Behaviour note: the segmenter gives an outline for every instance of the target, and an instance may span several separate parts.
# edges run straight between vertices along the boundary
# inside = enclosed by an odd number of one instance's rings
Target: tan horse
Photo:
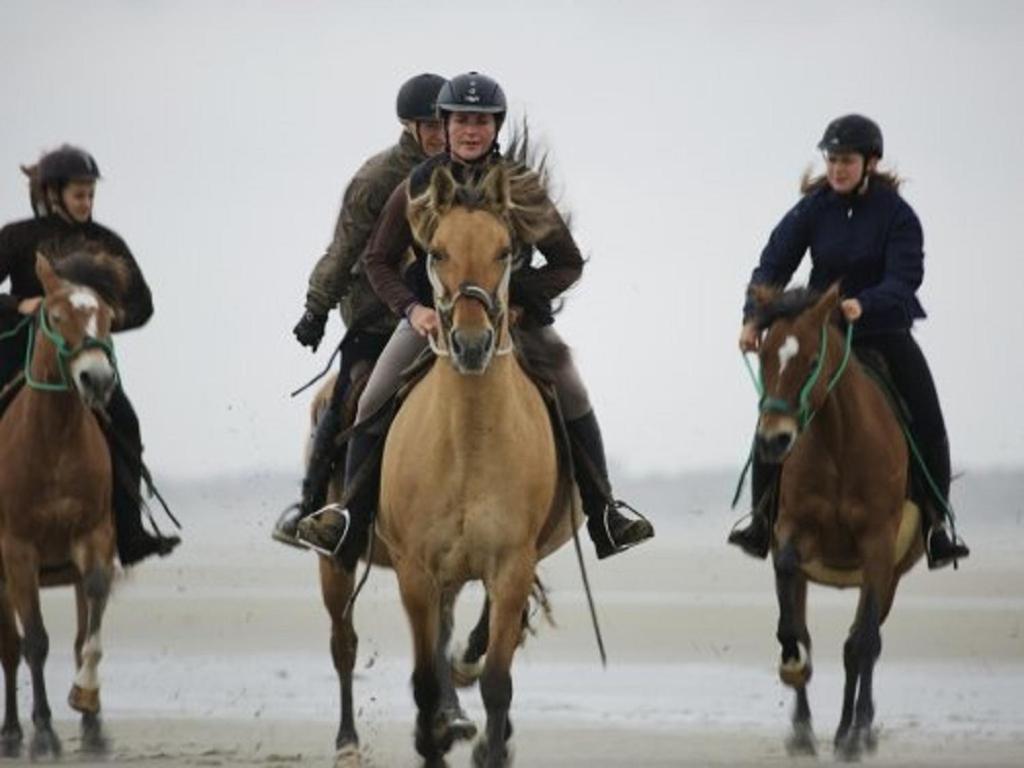
[[[109,448],[90,406],[105,404],[116,383],[109,339],[111,310],[93,290],[61,280],[43,257],[38,255],[36,270],[45,292],[37,323],[26,385],[17,395],[0,421],[0,556],[3,578],[0,594],[0,658],[5,672],[6,710],[0,738],[0,750],[6,755],[18,755],[23,737],[17,710],[16,681],[19,652],[23,652],[32,676],[34,736],[30,748],[32,756],[58,755],[62,746],[53,728],[43,675],[49,644],[40,608],[39,586],[75,584],[79,626],[75,644],[77,674],[68,700],[71,707],[82,713],[83,747],[99,751],[106,747],[98,714],[100,707],[97,667],[102,653],[100,629],[112,579],[115,542],[111,505],[112,487]],[[24,638],[19,638],[15,617],[23,629]]]
[[[445,610],[467,581],[482,580],[490,603],[487,655],[479,685],[487,712],[486,732],[474,748],[474,764],[491,767],[508,765],[509,710],[512,693],[510,668],[521,634],[521,618],[531,592],[537,561],[571,535],[571,498],[560,479],[555,439],[543,399],[514,356],[508,318],[508,290],[515,236],[522,240],[543,231],[550,208],[516,206],[509,187],[525,179],[511,177],[498,165],[476,186],[458,186],[446,167],[437,168],[426,193],[410,201],[409,218],[414,235],[429,253],[427,266],[441,327],[434,349],[442,358],[410,393],[392,424],[385,446],[377,530],[389,550],[413,634],[415,665],[412,684],[418,711],[415,747],[430,765],[440,765],[452,741],[439,716],[442,694],[438,658],[443,652]]]
[[[797,692],[789,748],[794,752],[815,752],[806,686],[811,676],[811,642],[806,623],[807,581],[837,587],[859,587],[861,600],[844,649],[846,678],[841,719],[834,742],[839,757],[855,760],[864,749],[874,750],[872,681],[874,665],[881,650],[880,628],[890,611],[899,579],[924,554],[918,508],[908,500],[908,449],[901,428],[882,390],[849,353],[849,344],[831,320],[841,300],[836,286],[820,297],[801,289],[785,293],[757,288],[754,298],[761,326],[767,328],[760,351],[763,390],[756,446],[765,460],[782,464],[778,515],[774,528],[773,554],[780,614],[777,636],[782,647],[780,677]]]

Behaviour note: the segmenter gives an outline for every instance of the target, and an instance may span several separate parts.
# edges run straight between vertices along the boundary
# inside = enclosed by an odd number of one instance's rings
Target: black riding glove
[[[327,320],[326,316],[314,314],[311,310],[306,310],[302,317],[293,329],[293,333],[299,342],[304,346],[310,347],[312,351],[316,351],[323,337],[325,327]]]

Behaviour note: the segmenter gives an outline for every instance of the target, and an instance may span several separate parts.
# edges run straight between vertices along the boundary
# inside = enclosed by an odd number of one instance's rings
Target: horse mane
[[[780,319],[791,319],[797,317],[809,308],[817,304],[823,295],[821,291],[802,286],[783,291],[774,288],[762,286],[755,286],[750,290],[755,292],[754,311],[751,319],[756,323],[758,330],[764,330]]]
[[[101,244],[83,237],[63,241],[55,239],[43,243],[39,250],[50,262],[57,275],[67,282],[92,289],[114,310],[120,306],[122,297],[127,293],[131,277],[129,269],[123,261],[110,254]]]

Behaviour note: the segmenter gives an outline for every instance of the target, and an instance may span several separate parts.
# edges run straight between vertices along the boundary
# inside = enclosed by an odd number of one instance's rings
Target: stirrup
[[[970,551],[964,542],[956,536],[951,529],[941,524],[932,527],[928,530],[925,541],[925,557],[929,570],[937,570],[952,564],[955,570],[959,568],[959,560],[969,558]],[[952,555],[944,559],[933,559],[932,539],[940,530],[946,534],[952,549]],[[957,553],[962,549],[962,554]]]
[[[296,532],[295,536],[290,535],[281,528],[286,521],[293,510],[301,510],[301,503],[294,503],[285,508],[276,520],[271,533],[272,539],[281,543],[298,549],[305,550],[309,548],[307,544],[303,543],[297,536],[297,528],[299,524],[304,518],[300,517],[295,521]]]
[[[340,558],[340,552],[351,528],[351,516],[347,509],[336,503],[330,503],[310,514],[305,520],[314,521],[325,513],[331,511],[338,513],[344,522],[344,527],[333,549],[329,549],[321,546],[303,537],[300,530],[297,530],[297,539],[304,548],[312,550],[324,556],[336,559]]]
[[[654,528],[649,519],[644,515],[625,501],[613,499],[610,503],[606,504],[602,516],[602,525],[607,539],[613,546],[612,554],[617,554],[628,550],[654,537]],[[647,523],[651,531],[650,535],[644,537],[632,542],[620,543],[614,538],[610,529],[609,516],[611,510],[619,511],[625,509],[632,513],[639,520]]]

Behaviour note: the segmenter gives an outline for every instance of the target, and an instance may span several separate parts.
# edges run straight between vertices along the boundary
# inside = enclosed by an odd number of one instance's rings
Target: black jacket
[[[83,224],[67,222],[55,214],[41,218],[24,220],[10,224],[0,229],[0,283],[9,278],[11,282],[9,293],[0,294],[0,330],[12,328],[21,319],[17,309],[19,302],[24,299],[43,295],[43,290],[36,275],[36,252],[51,245],[59,246],[73,240],[91,241],[100,245],[110,254],[127,262],[131,275],[129,286],[122,296],[116,297],[117,311],[112,328],[115,332],[140,327],[152,316],[153,308],[150,290],[127,245],[116,233],[92,220]]]

